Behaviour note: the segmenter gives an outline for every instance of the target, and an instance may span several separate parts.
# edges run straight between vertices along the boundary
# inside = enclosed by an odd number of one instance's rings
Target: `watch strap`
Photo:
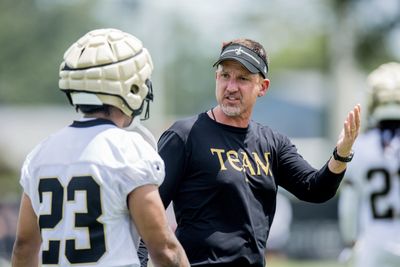
[[[350,153],[347,157],[343,157],[339,155],[338,155],[337,151],[337,147],[335,147],[333,152],[333,156],[335,160],[342,162],[350,162],[352,159],[354,155],[354,153],[352,150]]]

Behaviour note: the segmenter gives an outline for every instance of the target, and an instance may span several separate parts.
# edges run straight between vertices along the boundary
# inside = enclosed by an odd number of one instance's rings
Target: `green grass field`
[[[268,259],[266,267],[346,267],[346,265],[342,264],[332,261],[304,261],[300,260],[284,259],[277,259],[273,258],[275,259]],[[150,262],[147,267],[153,267]]]
[[[331,261],[302,261],[298,260],[282,259],[271,259],[267,261],[267,267],[346,267],[346,265]]]

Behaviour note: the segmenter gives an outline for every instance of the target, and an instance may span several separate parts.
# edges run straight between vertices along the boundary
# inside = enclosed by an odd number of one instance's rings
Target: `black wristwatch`
[[[337,154],[337,147],[335,147],[333,153],[333,158],[338,161],[345,162],[350,162],[352,159],[354,155],[354,151],[351,151],[349,155],[346,157],[342,157]]]

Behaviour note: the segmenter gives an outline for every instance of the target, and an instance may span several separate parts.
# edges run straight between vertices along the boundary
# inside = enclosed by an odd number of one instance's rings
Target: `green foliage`
[[[215,84],[213,79],[214,73],[209,60],[196,58],[190,61],[184,60],[185,56],[183,54],[179,57],[167,67],[174,75],[167,75],[164,78],[164,85],[170,93],[165,96],[169,99],[166,102],[168,113],[180,115],[185,115],[205,111],[214,105],[215,100]],[[208,73],[204,70],[209,70]]]
[[[214,70],[212,66],[212,60],[200,52],[204,50],[201,43],[192,41],[197,39],[197,32],[195,32],[178,19],[173,21],[174,32],[176,33],[174,41],[175,49],[175,53],[173,58],[164,68],[168,71],[163,72],[166,74],[163,78],[163,85],[169,93],[166,96],[167,112],[171,114],[182,115],[192,114],[205,111],[215,104],[215,91]],[[220,52],[216,50],[216,55]]]
[[[65,98],[58,89],[58,67],[61,62],[64,52],[71,42],[80,36],[94,25],[94,20],[87,11],[92,1],[80,1],[73,5],[59,4],[48,2],[40,4],[40,1],[24,1],[2,0],[0,4],[0,45],[1,49],[0,56],[0,103],[24,104],[26,103],[65,102]]]
[[[332,261],[299,261],[291,259],[274,259],[276,260],[267,261],[267,266],[265,267],[344,267],[345,265]]]
[[[392,22],[388,21],[383,25],[381,25],[373,30],[362,34],[361,38],[358,39],[355,50],[355,55],[358,62],[369,72],[371,71],[381,64],[386,62],[393,61],[393,58],[385,45],[385,37],[391,29],[396,22]]]
[[[299,43],[296,39],[286,47],[284,47],[277,53],[273,55],[270,59],[274,67],[274,71],[283,68],[302,69],[307,68],[325,70],[327,71],[329,67],[329,62],[328,35],[316,35]]]
[[[355,59],[359,66],[368,73],[383,63],[395,60],[396,56],[389,50],[386,43],[389,35],[394,31],[399,28],[400,22],[400,10],[396,9],[389,12],[385,11],[385,8],[379,9],[377,4],[371,6],[372,10],[374,8],[375,17],[369,18],[357,18],[357,6],[366,5],[362,0],[330,0],[331,8],[336,15],[338,21],[344,19],[345,15],[354,17],[353,23],[356,23],[355,30],[356,37],[354,41],[354,51]]]
[[[117,1],[104,5],[104,1],[87,0],[69,1],[35,0],[27,1],[1,0],[0,6],[0,103],[21,104],[66,103],[65,97],[58,89],[58,68],[65,50],[70,44],[89,30],[102,27],[101,23],[121,25],[131,29],[133,19],[132,10],[139,10],[140,14],[151,14],[140,9],[140,1],[136,0]],[[163,20],[158,29],[160,34],[168,28],[171,47],[168,48],[163,56],[163,70],[157,70],[158,73],[165,73],[161,85],[168,93],[165,100],[168,113],[177,115],[192,114],[206,109],[215,103],[213,71],[209,54],[201,53],[211,42],[204,43],[207,38],[199,38],[197,29],[186,22],[186,18],[178,12],[163,13]],[[271,67],[271,77],[281,69],[316,69],[328,71],[332,61],[329,46],[330,32],[328,28],[324,33],[319,32],[298,38],[291,34],[291,40],[270,55]],[[360,68],[368,71],[393,57],[385,47],[384,41],[390,31],[400,24],[400,16],[384,19],[376,28],[357,28],[354,46],[355,59]],[[254,29],[255,24],[258,28],[258,35],[263,35],[263,26],[280,17],[271,18],[251,12],[247,15],[237,19],[238,33],[244,29]],[[361,0],[332,0],[325,2],[335,18],[332,22],[343,20],[344,14],[354,14],[355,7]],[[97,7],[102,5],[110,7],[118,6],[116,15],[108,9],[100,14]],[[144,27],[147,20],[142,18],[134,23],[139,28]],[[284,19],[276,30],[291,32],[290,28],[285,28]],[[273,39],[274,33],[266,32],[265,40]],[[198,27],[211,27],[206,22]],[[217,50],[212,56],[218,55]],[[197,101],[187,101],[193,98]],[[96,20],[101,16],[101,21]]]

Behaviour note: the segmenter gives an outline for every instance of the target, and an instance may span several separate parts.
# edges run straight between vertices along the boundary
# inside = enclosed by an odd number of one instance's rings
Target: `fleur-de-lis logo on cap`
[[[235,53],[236,55],[240,55],[242,52],[242,48],[240,47],[237,49],[235,49]]]

